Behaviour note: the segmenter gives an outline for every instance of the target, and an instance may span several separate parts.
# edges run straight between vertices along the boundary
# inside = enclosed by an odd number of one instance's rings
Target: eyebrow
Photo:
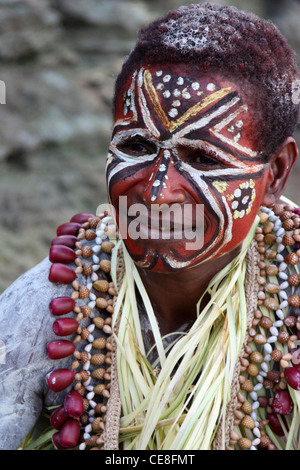
[[[232,139],[221,134],[221,130],[227,125],[231,122],[240,114],[249,110],[247,104],[243,104],[234,111],[219,122],[206,130],[220,141],[230,147],[233,147],[240,152],[246,155],[247,157],[256,158],[258,157],[258,152],[254,151],[250,148],[242,146],[237,142]],[[200,117],[200,119],[192,123],[179,131],[176,135],[180,138],[186,137],[188,133],[202,129],[207,128],[209,123],[214,119],[223,114],[227,111],[239,101],[239,98],[232,99],[233,100],[217,109],[216,111],[209,115],[205,117]]]
[[[175,135],[179,137],[183,137],[190,132],[194,130],[198,130],[205,127],[214,119],[226,113],[226,112],[240,101],[240,97],[236,96],[228,102],[219,106],[211,112],[201,117],[197,120],[190,124],[189,124],[182,129],[178,131]]]

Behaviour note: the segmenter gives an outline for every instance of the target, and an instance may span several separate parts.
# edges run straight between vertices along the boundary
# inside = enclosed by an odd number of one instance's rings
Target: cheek
[[[228,204],[231,210],[233,219],[236,221],[243,220],[243,222],[247,219],[256,203],[257,197],[257,191],[255,182],[251,179],[236,185],[232,185],[231,192],[227,194],[227,198]]]
[[[143,194],[145,190],[145,183],[147,176],[147,172],[145,168],[141,170],[131,173],[130,176],[119,175],[117,174],[113,181],[109,184],[108,189],[109,200],[115,210],[116,222],[123,237],[127,239],[130,238],[128,234],[128,223],[127,216],[131,207],[133,211],[136,204],[142,204],[143,198]]]
[[[251,179],[238,182],[232,182],[228,184],[225,196],[227,205],[231,213],[232,221],[232,236],[231,240],[226,247],[226,251],[229,251],[234,248],[245,239],[253,223],[262,203],[265,185],[265,178],[263,177],[256,180]]]
[[[112,185],[110,185],[109,190],[109,194],[112,201],[113,205],[117,205],[119,197],[126,195],[127,195],[130,190],[131,187],[135,185],[135,179],[133,178],[129,178],[124,181],[121,180],[117,181]]]
[[[121,230],[120,223],[120,211],[122,211],[122,197],[127,194],[130,187],[130,184],[128,184],[128,181],[117,181],[116,183],[111,186],[110,186],[108,191],[109,195],[110,202],[114,208],[115,212],[117,225],[119,226],[119,230]]]
[[[129,194],[138,187],[140,183],[144,182],[146,177],[147,177],[145,169],[138,171],[138,169],[132,169],[131,167],[130,172],[126,170],[126,174],[120,173],[116,173],[110,181],[107,181],[108,193],[112,203],[115,207],[118,203],[119,196],[124,196]]]

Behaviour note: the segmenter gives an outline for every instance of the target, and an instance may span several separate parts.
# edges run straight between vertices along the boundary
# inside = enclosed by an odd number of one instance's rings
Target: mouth
[[[190,240],[203,238],[204,234],[208,227],[207,217],[205,217],[203,209],[197,213],[190,211],[188,214],[187,211],[183,212],[182,207],[179,206],[171,211],[167,209],[163,211],[148,210],[142,211],[137,215],[133,216],[126,213],[119,213],[119,228],[123,238],[126,236],[133,240],[143,239],[144,240],[176,241],[185,240]]]
[[[191,235],[195,235],[198,228],[197,226],[188,226],[183,227],[179,225],[174,224],[157,226],[156,223],[145,224],[143,223],[139,223],[138,231],[139,229],[140,238],[144,239],[155,240],[164,240],[168,241],[173,240],[184,240],[191,237]],[[129,222],[130,224],[130,217]]]

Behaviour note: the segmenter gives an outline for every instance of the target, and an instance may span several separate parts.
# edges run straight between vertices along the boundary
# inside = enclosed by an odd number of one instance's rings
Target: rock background
[[[0,104],[0,293],[19,275],[47,256],[50,242],[58,225],[67,221],[74,213],[82,211],[95,211],[98,205],[107,198],[104,177],[104,165],[111,132],[111,103],[114,80],[124,58],[134,43],[139,28],[158,16],[180,5],[192,3],[175,0],[0,0],[0,79],[6,84],[6,104]],[[273,20],[288,38],[291,45],[300,53],[300,6],[298,0],[238,1],[218,1],[223,4],[231,4]],[[288,197],[300,204],[299,187],[300,161],[293,173],[287,193]],[[296,139],[300,142],[297,131]]]

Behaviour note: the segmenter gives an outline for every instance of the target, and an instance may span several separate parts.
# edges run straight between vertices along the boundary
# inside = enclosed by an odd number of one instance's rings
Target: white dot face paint
[[[241,136],[241,134],[239,133],[235,135],[234,138],[234,142],[238,142],[240,140]]]
[[[170,238],[167,244],[160,233],[159,239],[133,240],[129,238],[124,240],[130,254],[139,266],[163,272],[186,268],[198,263],[220,256],[238,246],[248,233],[261,202],[256,188],[262,189],[264,185],[264,166],[252,145],[249,128],[251,121],[247,104],[243,100],[238,86],[218,76],[199,75],[199,70],[191,68],[187,71],[179,66],[142,68],[136,72],[133,80],[124,86],[124,95],[120,92],[117,101],[117,109],[109,160],[107,164],[107,178],[110,200],[115,207],[118,217],[118,201],[121,196],[127,196],[129,206],[141,202],[149,211],[153,204],[165,204],[170,207],[177,202],[182,208],[190,206],[195,210],[199,204],[204,207],[204,238],[202,248],[189,251],[186,247],[186,239],[177,240]],[[123,98],[126,90],[130,89],[131,99],[126,116],[123,111]]]
[[[181,104],[182,103],[178,100],[174,101],[173,100],[172,106],[177,107],[179,107]]]
[[[173,108],[169,111],[168,115],[169,113],[169,116],[173,118],[177,116],[178,114],[178,110],[174,108]]]
[[[214,83],[209,83],[207,86],[207,90],[211,91],[215,90],[216,87]]]

